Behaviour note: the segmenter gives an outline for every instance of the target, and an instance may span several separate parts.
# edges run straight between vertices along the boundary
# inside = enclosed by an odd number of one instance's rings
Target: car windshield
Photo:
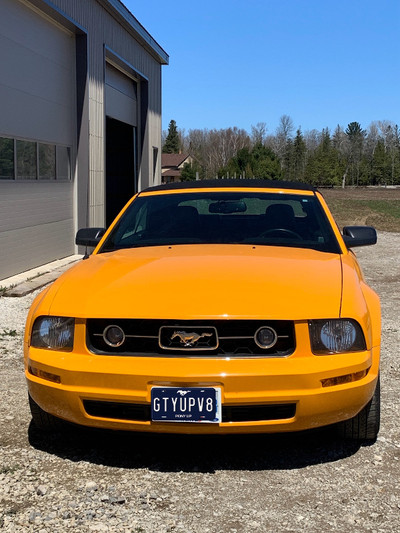
[[[245,244],[309,248],[324,252],[340,253],[340,249],[331,226],[317,198],[309,194],[289,194],[262,192],[216,192],[197,191],[165,194],[140,194],[127,209],[110,234],[101,248],[100,253],[108,252],[123,248],[189,244]]]

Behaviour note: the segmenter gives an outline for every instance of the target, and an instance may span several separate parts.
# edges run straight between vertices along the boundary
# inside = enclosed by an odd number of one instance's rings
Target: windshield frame
[[[312,249],[323,252],[343,253],[336,237],[334,228],[323,206],[314,191],[297,190],[287,190],[283,191],[253,189],[191,189],[186,189],[139,193],[116,222],[96,253],[105,253],[126,248],[161,246],[216,244],[264,246],[277,246]],[[309,216],[321,236],[317,238],[294,237],[294,231],[278,227],[279,234],[265,230],[269,238],[253,234],[243,237],[243,227],[240,235],[234,229],[241,223],[246,222],[246,228],[255,227],[256,221],[265,221],[266,213],[260,212],[263,203],[292,205],[298,223],[310,231],[306,226]],[[207,236],[183,235],[168,235],[167,219],[161,216],[161,207],[172,210],[168,220],[178,225],[179,220],[174,220],[183,207],[191,207],[192,211],[195,203],[198,216],[204,221],[211,222],[212,217],[222,225],[229,221],[231,225],[231,231],[226,231],[222,237],[217,227]],[[144,220],[152,213],[158,214],[159,222],[158,230],[151,237],[149,230],[145,239],[144,234],[148,228]],[[181,227],[186,230],[189,222],[182,218]],[[246,200],[245,209],[241,204]],[[221,208],[216,204],[222,201]],[[249,206],[256,212],[249,211]],[[254,207],[258,203],[258,210]]]

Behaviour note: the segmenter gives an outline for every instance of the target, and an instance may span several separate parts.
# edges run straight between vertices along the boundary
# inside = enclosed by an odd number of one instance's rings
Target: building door
[[[135,128],[130,125],[106,116],[106,223],[107,228],[126,203],[135,194]]]
[[[137,165],[136,148],[137,106],[137,82],[111,64],[106,63],[105,75],[106,117],[106,223],[107,227],[136,191],[136,183],[137,177],[136,169]]]

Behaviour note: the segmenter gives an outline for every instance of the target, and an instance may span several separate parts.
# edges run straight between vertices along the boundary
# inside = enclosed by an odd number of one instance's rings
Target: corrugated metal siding
[[[158,147],[161,154],[161,67],[158,61],[149,54],[102,6],[97,0],[53,0],[54,4],[74,20],[88,32],[89,62],[89,110],[90,120],[89,143],[90,156],[89,187],[89,224],[95,226],[104,224],[105,210],[104,195],[105,151],[104,134],[105,105],[104,84],[105,68],[104,45],[110,48],[140,73],[148,79],[149,92],[148,97],[148,112],[146,128],[145,143],[142,150],[143,157],[139,174],[139,181],[141,188],[153,184],[153,178],[152,167],[150,159],[153,146]],[[160,181],[161,171],[160,164],[157,173],[157,181]]]

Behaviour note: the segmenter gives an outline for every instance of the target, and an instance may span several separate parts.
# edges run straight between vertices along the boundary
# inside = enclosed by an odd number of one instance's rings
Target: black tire
[[[48,433],[59,432],[65,430],[65,422],[62,420],[50,414],[45,411],[34,401],[29,394],[29,404],[32,417],[32,421],[36,428],[44,432]]]
[[[375,441],[378,435],[380,427],[380,380],[378,375],[378,379],[374,394],[370,402],[364,407],[360,413],[351,419],[343,422],[340,425],[341,434],[343,438],[358,441]]]

